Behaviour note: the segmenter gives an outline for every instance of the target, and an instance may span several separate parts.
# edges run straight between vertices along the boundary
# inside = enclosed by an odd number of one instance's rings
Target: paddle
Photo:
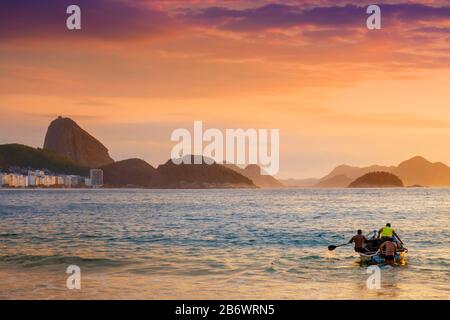
[[[346,244],[334,245],[329,245],[328,248],[329,251],[333,251],[334,250],[338,247],[339,247],[351,244],[352,243],[344,243]]]

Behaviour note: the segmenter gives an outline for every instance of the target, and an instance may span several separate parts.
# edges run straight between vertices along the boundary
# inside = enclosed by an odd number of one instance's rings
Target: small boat
[[[361,263],[373,265],[374,264],[384,264],[385,262],[384,256],[378,251],[374,252],[371,252],[359,253],[360,257]],[[400,264],[402,265],[406,263],[406,257],[408,252],[408,248],[404,248],[397,250],[397,251],[394,257],[395,261],[395,263]]]
[[[384,264],[385,262],[384,255],[380,252],[379,248],[384,241],[384,240],[376,238],[376,231],[375,229],[371,238],[365,241],[365,251],[359,253],[360,257],[361,264],[368,264],[372,265],[377,264]],[[394,258],[395,263],[403,265],[406,263],[406,258],[408,251],[408,249],[399,244],[400,247],[397,249]]]

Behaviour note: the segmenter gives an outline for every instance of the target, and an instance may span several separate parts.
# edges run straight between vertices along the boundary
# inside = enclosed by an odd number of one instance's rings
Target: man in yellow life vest
[[[381,228],[378,232],[378,237],[379,239],[381,234],[381,240],[392,240],[394,236],[401,244],[403,244],[402,240],[400,238],[396,233],[394,229],[392,228],[390,223],[387,223],[386,226]]]

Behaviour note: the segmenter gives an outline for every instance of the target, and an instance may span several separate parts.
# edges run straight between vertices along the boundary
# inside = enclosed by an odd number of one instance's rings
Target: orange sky
[[[386,1],[382,4],[383,30],[370,31],[365,28],[365,7],[358,1],[290,1],[286,2],[216,1],[171,2],[157,1],[114,1],[108,6],[104,0],[91,4],[86,0],[78,1],[82,10],[82,31],[66,31],[64,2],[44,1],[42,10],[35,10],[32,1],[7,1],[8,20],[0,14],[0,106],[3,121],[0,130],[0,143],[18,142],[34,146],[42,146],[47,124],[58,115],[69,116],[104,143],[115,160],[139,156],[155,166],[170,158],[170,132],[179,127],[192,128],[193,120],[202,120],[206,127],[231,128],[280,128],[281,149],[279,177],[306,177],[323,175],[340,163],[359,165],[394,164],[418,154],[434,161],[450,162],[448,147],[450,136],[449,82],[450,10],[443,1],[418,1],[407,4],[401,1]]]

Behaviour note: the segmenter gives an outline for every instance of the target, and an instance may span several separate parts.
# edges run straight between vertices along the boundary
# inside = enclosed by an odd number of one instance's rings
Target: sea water
[[[194,190],[138,190],[132,189],[110,190],[0,190],[0,299],[406,299],[411,298],[450,299],[450,188],[401,188],[395,189],[364,189]],[[366,283],[369,276],[366,266],[360,265],[358,256],[349,245],[329,252],[327,245],[345,243],[360,229],[367,233],[391,223],[409,250],[407,264],[391,268],[381,268],[381,289],[369,289]],[[81,272],[81,288],[70,290],[67,286],[67,267],[77,265]]]

